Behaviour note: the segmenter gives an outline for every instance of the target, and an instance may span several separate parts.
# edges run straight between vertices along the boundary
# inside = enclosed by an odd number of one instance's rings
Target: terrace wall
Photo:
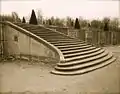
[[[115,45],[120,44],[120,31],[105,31],[97,29],[94,29],[86,28],[78,30],[78,29],[69,28],[65,27],[67,28],[63,27],[63,28],[61,27],[53,26],[49,26],[47,27],[55,30],[56,30],[69,36],[73,38],[76,38],[87,42],[94,45],[98,46],[111,45]]]

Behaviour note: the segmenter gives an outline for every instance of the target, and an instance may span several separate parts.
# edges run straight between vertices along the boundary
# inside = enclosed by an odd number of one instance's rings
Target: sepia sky
[[[49,17],[53,16],[58,17],[64,17],[68,16],[73,17],[77,17],[82,16],[82,17],[87,19],[100,18],[100,19],[104,17],[116,17],[120,16],[119,9],[120,8],[119,6],[120,4],[118,0],[2,0],[1,2],[0,0],[1,8],[0,12],[3,14],[11,14],[13,11],[18,13],[21,18],[24,16],[29,16],[31,14],[31,10],[33,9],[38,10],[39,8],[42,12],[44,17]]]

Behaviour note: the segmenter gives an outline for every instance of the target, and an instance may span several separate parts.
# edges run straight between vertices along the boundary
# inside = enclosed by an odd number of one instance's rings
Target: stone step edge
[[[87,73],[101,68],[106,66],[110,64],[116,60],[117,59],[113,57],[113,58],[106,62],[99,65],[96,65],[96,66],[85,69],[77,71],[78,72],[62,72],[54,70],[53,69],[50,73],[57,75],[71,76],[72,75],[79,75]]]
[[[98,51],[102,49],[103,48],[98,48],[90,50],[83,52],[79,52],[79,51],[75,53],[67,54],[64,55],[65,54],[63,54],[66,59],[66,57],[69,57],[81,55],[84,55],[93,53]]]
[[[62,51],[63,54],[69,54],[78,52],[82,52],[92,50],[98,48],[96,47],[89,47],[91,48],[81,49],[74,50],[68,51]]]
[[[68,71],[81,69],[89,67],[94,66],[103,62],[105,62],[113,57],[112,53],[111,55],[110,53],[108,56],[101,58],[103,59],[98,59],[94,61],[85,63],[86,64],[80,64],[73,66],[66,67],[62,67],[56,66],[55,69],[57,70],[64,71]]]
[[[65,58],[65,60],[66,62],[78,60],[79,58],[79,60],[92,57],[95,56],[97,56],[101,54],[104,54],[105,50],[103,49],[101,49],[101,50],[93,53],[81,56],[72,57],[68,58]]]
[[[57,63],[57,66],[68,66],[75,65],[76,63],[76,65],[80,64],[84,64],[82,63],[85,62],[83,63],[91,61],[98,59],[99,59],[109,54],[108,53],[106,50],[105,52],[97,56],[92,57],[78,61],[77,59],[77,61],[73,61],[64,63]]]
[[[84,46],[81,46],[69,48],[57,48],[60,49],[62,51],[74,50],[79,49],[85,49],[89,47],[92,47],[92,45],[88,45]],[[57,46],[56,45],[56,47],[57,47]]]

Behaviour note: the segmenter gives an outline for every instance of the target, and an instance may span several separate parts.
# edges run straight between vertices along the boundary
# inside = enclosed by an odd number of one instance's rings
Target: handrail
[[[6,24],[12,27],[17,30],[18,30],[23,33],[27,35],[28,36],[29,36],[42,43],[50,48],[54,51],[59,55],[60,62],[65,62],[65,60],[62,52],[56,47],[45,40],[41,38],[30,32],[25,29],[22,28],[8,21],[4,21],[6,22],[2,22],[2,24]],[[1,23],[1,22],[0,21],[0,23]]]

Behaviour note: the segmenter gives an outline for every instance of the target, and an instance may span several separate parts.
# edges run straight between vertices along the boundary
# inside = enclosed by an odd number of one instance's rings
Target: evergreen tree
[[[80,29],[80,25],[78,19],[79,18],[76,18],[75,23],[75,29]]]
[[[90,27],[91,27],[90,23],[89,22],[87,26]]]
[[[45,24],[45,21],[43,21],[43,24]]]
[[[32,24],[37,25],[38,24],[36,16],[34,10],[32,10],[31,18],[30,19],[29,24]]]
[[[104,31],[108,31],[109,29],[108,23],[105,23],[104,26]]]
[[[50,19],[48,21],[49,25],[52,25],[52,23]]]
[[[74,23],[75,22],[71,21],[71,26],[74,27]]]
[[[109,31],[109,28],[110,18],[106,17],[103,19],[104,27],[104,31]]]
[[[24,17],[23,16],[22,23],[26,23],[26,21]]]

